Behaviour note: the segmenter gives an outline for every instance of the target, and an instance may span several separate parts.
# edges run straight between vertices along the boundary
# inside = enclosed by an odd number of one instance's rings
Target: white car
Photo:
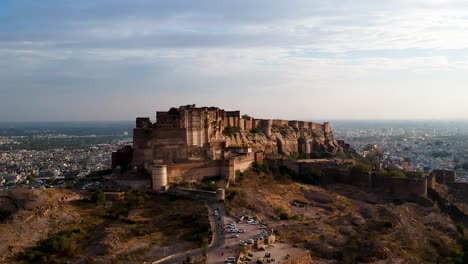
[[[233,234],[232,236],[231,234],[231,238],[238,238],[238,235],[237,234]]]

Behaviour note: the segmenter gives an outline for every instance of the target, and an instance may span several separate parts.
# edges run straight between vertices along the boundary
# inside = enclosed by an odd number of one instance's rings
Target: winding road
[[[224,262],[224,258],[221,257],[221,248],[224,244],[224,237],[222,232],[223,222],[226,213],[222,203],[208,203],[208,213],[209,219],[213,233],[213,238],[211,243],[207,249],[207,255],[208,259],[207,263],[220,263]],[[151,263],[155,264],[180,264],[189,257],[195,258],[203,256],[203,249],[201,248],[192,250],[178,253],[164,258]],[[214,211],[218,209],[219,216],[214,216]]]

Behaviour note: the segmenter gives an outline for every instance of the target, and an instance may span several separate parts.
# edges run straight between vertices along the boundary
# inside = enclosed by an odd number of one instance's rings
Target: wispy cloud
[[[386,118],[411,117],[463,117],[468,109],[460,99],[468,97],[468,91],[461,89],[461,83],[467,82],[468,4],[463,1],[372,1],[368,0],[342,1],[144,1],[105,0],[101,1],[18,1],[8,1],[9,12],[0,12],[0,93],[0,119],[129,119],[146,112],[151,117],[153,109],[194,102],[246,110],[252,114],[296,118]],[[429,101],[434,101],[442,110],[437,112]],[[57,112],[54,106],[67,108]],[[23,111],[11,111],[20,105]]]

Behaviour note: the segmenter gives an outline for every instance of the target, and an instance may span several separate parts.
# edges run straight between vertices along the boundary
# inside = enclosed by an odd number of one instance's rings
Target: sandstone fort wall
[[[215,192],[200,190],[189,189],[183,188],[172,188],[168,191],[170,194],[184,196],[193,199],[206,200],[216,202],[217,200],[217,193]]]
[[[181,163],[167,164],[167,168],[168,182],[175,183],[186,181],[198,180],[202,180],[206,177],[215,176],[227,177],[230,175],[225,175],[226,172],[222,168],[227,165],[222,161],[200,161],[198,162],[187,162]]]

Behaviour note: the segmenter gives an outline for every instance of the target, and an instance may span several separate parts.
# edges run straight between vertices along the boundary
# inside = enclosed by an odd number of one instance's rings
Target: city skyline
[[[463,1],[389,1],[383,4],[372,1],[198,1],[114,1],[29,1],[5,0],[0,5],[0,122],[21,121],[49,121],[132,120],[137,116],[148,116],[154,119],[154,110],[166,110],[170,107],[194,103],[200,106],[214,106],[241,111],[254,117],[307,120],[442,120],[446,119],[459,120],[468,118],[468,106],[464,101],[468,94],[464,85],[468,80],[468,37],[464,32],[468,27],[468,4]]]

